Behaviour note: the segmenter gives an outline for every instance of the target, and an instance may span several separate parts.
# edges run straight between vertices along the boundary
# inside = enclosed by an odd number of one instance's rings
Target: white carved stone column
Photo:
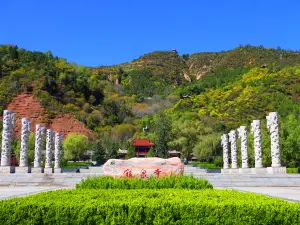
[[[281,167],[280,147],[280,136],[279,129],[278,116],[277,112],[272,112],[266,117],[267,119],[267,126],[270,131],[271,141],[271,147],[272,163],[272,167]]]
[[[44,172],[47,173],[51,173],[53,172],[52,165],[52,156],[53,140],[53,136],[54,132],[50,129],[47,129],[46,134],[46,153],[45,168]]]
[[[228,149],[228,136],[227,134],[223,134],[223,136],[221,138],[221,142],[223,149],[223,169],[228,169],[229,167],[228,152],[229,152]]]
[[[255,161],[255,168],[261,168],[263,167],[262,162],[262,145],[261,128],[261,124],[260,120],[253,120],[253,121],[251,124],[251,132],[253,133],[254,137],[254,143]]]
[[[236,132],[237,131],[233,130],[231,132],[230,130],[229,137],[229,141],[231,144],[231,158],[232,164],[231,168],[234,169],[238,169],[237,156],[237,149],[236,136]]]
[[[14,167],[11,166],[11,145],[13,129],[13,119],[14,115],[13,115],[12,111],[8,110],[4,110],[3,115],[3,122],[2,139],[2,143],[1,162],[0,173],[9,173],[14,172]]]
[[[241,140],[241,150],[242,164],[242,168],[245,169],[249,168],[248,161],[248,135],[247,128],[246,126],[242,126],[237,130],[238,132],[238,136]]]
[[[54,173],[60,173],[62,172],[60,164],[60,159],[62,151],[61,145],[62,143],[62,139],[61,135],[57,132],[55,134],[55,158]]]
[[[40,124],[38,124],[36,125],[35,142],[35,146],[34,163],[34,168],[32,168],[32,173],[42,173],[43,171],[41,159],[42,159],[42,140],[44,129]]]
[[[20,160],[19,167],[16,167],[16,173],[27,173],[29,172],[28,161],[28,144],[30,132],[30,125],[31,127],[30,120],[27,118],[22,118],[21,123],[21,139],[20,156]]]

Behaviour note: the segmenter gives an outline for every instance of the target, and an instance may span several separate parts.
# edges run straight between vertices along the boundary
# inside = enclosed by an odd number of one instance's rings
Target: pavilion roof
[[[155,145],[149,141],[151,140],[147,139],[135,139],[133,142],[133,146],[137,147],[142,146],[150,147]]]

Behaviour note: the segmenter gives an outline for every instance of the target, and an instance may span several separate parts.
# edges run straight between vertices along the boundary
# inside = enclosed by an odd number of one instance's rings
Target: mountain
[[[34,97],[44,110],[36,116],[44,120],[45,115],[74,117],[87,128],[93,131],[101,142],[103,149],[122,148],[130,148],[132,138],[148,138],[154,143],[161,141],[160,134],[162,124],[168,124],[167,135],[162,146],[182,151],[186,154],[194,153],[202,161],[221,162],[220,135],[243,124],[248,126],[253,119],[262,119],[263,123],[267,113],[271,111],[279,111],[282,127],[283,164],[290,166],[300,165],[300,141],[296,133],[300,128],[299,110],[300,56],[299,52],[287,50],[249,46],[240,46],[230,51],[216,52],[209,52],[179,55],[176,50],[151,52],[124,64],[94,68],[79,66],[73,63],[68,63],[66,59],[53,56],[51,52],[31,52],[13,45],[0,45],[0,101],[1,111],[7,108],[14,98],[26,93]],[[264,145],[268,149],[268,131],[263,127]],[[270,165],[270,155],[264,153],[265,165]],[[250,164],[253,163],[252,150],[250,145]],[[142,128],[147,125],[149,131],[144,133]],[[48,122],[55,120],[53,116]],[[157,121],[164,121],[160,125]],[[163,111],[166,117],[162,115]]]

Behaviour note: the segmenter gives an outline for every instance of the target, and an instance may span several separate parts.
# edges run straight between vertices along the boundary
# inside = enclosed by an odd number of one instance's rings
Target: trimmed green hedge
[[[287,173],[291,173],[298,174],[300,172],[300,168],[287,168]]]
[[[300,203],[291,203],[286,201],[250,193],[242,193],[237,191],[221,190],[176,190],[172,189],[150,190],[145,189],[141,190],[121,190],[113,189],[111,190],[63,190],[38,194],[22,198],[18,198],[2,201],[0,207],[0,225],[11,224],[33,225],[70,224],[74,225],[107,224],[137,225],[146,224],[182,224],[186,225],[203,224],[228,224],[232,225],[251,224],[300,224]]]
[[[159,178],[151,177],[147,179],[135,178],[115,178],[105,176],[89,178],[76,185],[76,189],[146,189],[161,189],[165,188],[186,189],[211,189],[214,187],[207,180],[195,178],[191,176],[175,176],[165,177]]]

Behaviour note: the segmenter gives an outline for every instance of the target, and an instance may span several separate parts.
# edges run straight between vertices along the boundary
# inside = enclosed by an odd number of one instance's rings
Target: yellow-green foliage
[[[298,102],[300,98],[300,90],[299,86],[300,80],[300,66],[293,67],[288,67],[277,72],[268,72],[268,69],[255,68],[242,76],[240,80],[236,81],[231,84],[221,88],[208,90],[199,95],[193,96],[190,99],[182,100],[176,105],[175,109],[190,108],[202,115],[206,115],[211,117],[215,117],[220,120],[226,121],[228,125],[234,128],[242,122],[249,120],[258,119],[265,116],[266,112],[275,111],[279,111],[280,115],[286,115],[289,111],[288,106],[293,104],[293,102]]]
[[[49,225],[54,224],[72,224],[76,225],[103,224],[137,225],[144,224],[180,224],[184,225],[205,224],[251,224],[255,225],[260,224],[300,224],[300,203],[290,203],[286,201],[250,193],[242,193],[237,191],[223,190],[176,190],[172,189],[150,190],[115,190],[62,190],[38,194],[26,197],[2,201],[0,208],[0,224],[4,225],[7,224],[37,225],[45,224]]]

